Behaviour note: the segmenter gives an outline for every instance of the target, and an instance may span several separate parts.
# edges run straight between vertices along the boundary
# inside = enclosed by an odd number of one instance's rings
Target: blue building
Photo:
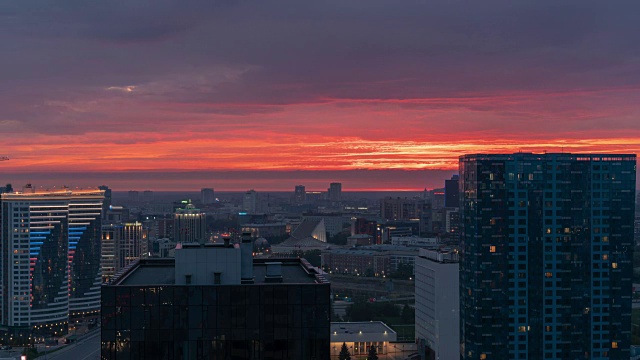
[[[461,359],[626,359],[630,357],[634,199],[636,179],[636,155],[539,154],[518,153],[507,155],[467,155],[460,158],[460,189],[463,230],[460,269]]]

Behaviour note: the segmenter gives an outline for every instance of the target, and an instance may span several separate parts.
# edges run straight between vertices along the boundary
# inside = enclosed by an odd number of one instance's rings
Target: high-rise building
[[[304,185],[297,185],[295,186],[294,199],[294,204],[299,205],[303,205],[306,201],[306,189]]]
[[[116,271],[127,266],[133,262],[143,257],[145,257],[148,252],[148,240],[142,224],[138,222],[134,222],[130,223],[125,223],[116,226],[116,238],[117,246],[116,255],[117,267]]]
[[[634,193],[636,181],[636,155],[564,154],[541,154],[517,153],[508,155],[468,155],[460,157],[461,205],[463,228],[460,269],[461,353],[463,359],[628,359],[630,355]]]
[[[209,205],[214,203],[215,201],[215,196],[214,189],[212,188],[202,188],[201,191],[201,203],[204,205]]]
[[[254,214],[256,213],[257,201],[257,194],[255,190],[252,189],[248,191],[243,195],[242,210],[242,211],[247,213],[248,214]]]
[[[101,261],[100,234],[101,230],[103,191],[97,190],[72,191],[68,190],[39,192],[32,189],[26,193],[21,192],[2,194],[2,241],[0,265],[2,279],[1,314],[1,324],[6,327],[55,334],[64,334],[70,316],[97,312],[100,308]]]
[[[148,252],[148,238],[146,230],[141,223],[137,222],[127,223],[105,224],[102,229],[102,260],[101,264],[103,281],[107,282],[121,269],[126,267],[135,261],[147,256]]]
[[[450,180],[445,180],[444,196],[445,196],[444,202],[444,206],[450,208],[459,208],[459,175],[453,175]]]
[[[114,224],[103,224],[102,231],[101,259],[102,275],[103,282],[108,282],[115,274],[119,270],[118,265],[118,260],[117,256],[119,243],[117,239],[119,235],[118,226]]]
[[[188,201],[183,201],[186,207],[177,209],[174,215],[173,230],[173,240],[179,243],[200,242],[204,243],[209,241],[208,240],[206,229],[206,214],[201,211]]]
[[[416,340],[422,360],[451,359],[459,359],[459,328],[460,321],[459,312],[459,273],[458,254],[454,252],[420,249],[419,255],[415,260],[415,310]]]
[[[328,189],[328,200],[332,202],[341,202],[342,200],[342,185],[341,183],[333,182],[335,183],[330,183],[330,187]]]

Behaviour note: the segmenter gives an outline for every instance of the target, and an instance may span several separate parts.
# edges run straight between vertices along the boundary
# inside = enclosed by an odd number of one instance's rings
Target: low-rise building
[[[346,344],[347,348],[352,356],[362,357],[367,355],[371,346],[375,346],[379,359],[387,359],[386,355],[394,350],[389,343],[397,340],[397,334],[392,329],[382,322],[376,321],[370,322],[337,322],[331,323],[331,336],[330,353],[332,359],[337,359],[340,353],[343,344]]]

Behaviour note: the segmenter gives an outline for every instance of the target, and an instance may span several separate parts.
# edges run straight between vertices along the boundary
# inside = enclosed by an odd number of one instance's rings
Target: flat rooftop
[[[123,286],[134,286],[175,285],[175,260],[172,258],[162,258],[160,259],[142,259],[134,264],[126,270],[116,275],[110,285]],[[267,267],[266,263],[273,262],[281,263],[282,284],[321,283],[329,282],[319,272],[304,259],[292,258],[286,258],[284,259],[253,259],[253,266],[254,284],[265,284],[265,276],[267,271]],[[272,282],[268,284],[281,284]]]
[[[383,334],[386,332],[390,334],[397,334],[393,330],[384,323],[379,321],[372,321],[368,322],[331,322],[330,327],[331,334],[337,333],[338,334]]]

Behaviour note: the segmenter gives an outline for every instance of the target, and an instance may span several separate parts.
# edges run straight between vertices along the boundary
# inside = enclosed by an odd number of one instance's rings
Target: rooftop
[[[382,322],[378,321],[373,321],[369,322],[332,322],[330,325],[331,342],[354,341],[396,341],[398,335],[392,329]]]
[[[111,283],[111,285],[121,286],[166,285],[175,285],[175,259],[169,258],[162,259],[143,259],[134,263],[131,267],[117,275]],[[291,258],[289,259],[253,259],[253,266],[254,284],[264,284],[267,267],[267,262],[277,262],[281,263],[282,284],[319,283],[328,282],[319,272],[304,259]]]

